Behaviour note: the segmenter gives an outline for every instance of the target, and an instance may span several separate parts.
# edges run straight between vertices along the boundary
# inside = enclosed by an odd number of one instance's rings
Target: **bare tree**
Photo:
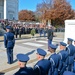
[[[55,24],[53,25],[58,24],[63,25],[64,24],[64,20],[68,19],[72,19],[74,17],[74,13],[75,13],[73,9],[71,7],[70,3],[66,0],[43,0],[43,2],[42,3],[37,5],[37,10],[41,12],[42,12],[41,18],[44,19],[48,20],[49,19],[51,20],[52,24]]]

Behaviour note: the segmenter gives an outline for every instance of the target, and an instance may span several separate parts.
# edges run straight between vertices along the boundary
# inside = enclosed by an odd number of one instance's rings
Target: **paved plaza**
[[[7,65],[7,60],[6,49],[4,47],[3,42],[0,42],[0,72],[2,73],[6,73],[3,75],[11,75],[18,70],[18,68],[16,56],[18,53],[23,53],[29,55],[30,59],[27,66],[32,66],[33,68],[33,65],[37,62],[36,55],[36,50],[37,48],[41,48],[45,50],[46,50],[47,54],[46,58],[47,58],[51,55],[50,54],[47,50],[48,50],[47,40],[46,36],[45,38],[43,37],[37,37],[39,38],[34,38],[26,39],[16,40],[16,44],[14,48],[14,63],[10,65],[8,63]],[[62,35],[63,36],[63,32],[62,34],[60,33],[59,37],[54,37],[53,40],[53,42],[51,43],[55,44],[60,43],[58,42],[63,41],[63,37],[60,37]],[[59,51],[59,49],[56,50]]]

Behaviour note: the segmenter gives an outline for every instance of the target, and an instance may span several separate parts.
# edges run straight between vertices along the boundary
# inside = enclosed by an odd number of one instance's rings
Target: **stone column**
[[[18,20],[18,9],[19,3],[18,5],[19,1],[20,0],[15,0],[15,17],[14,15],[15,20]]]
[[[7,19],[7,0],[4,0],[4,19]]]

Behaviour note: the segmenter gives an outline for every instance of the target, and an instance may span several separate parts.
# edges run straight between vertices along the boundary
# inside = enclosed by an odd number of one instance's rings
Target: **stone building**
[[[18,6],[19,0],[0,0],[0,19],[4,19],[13,20],[18,20]]]

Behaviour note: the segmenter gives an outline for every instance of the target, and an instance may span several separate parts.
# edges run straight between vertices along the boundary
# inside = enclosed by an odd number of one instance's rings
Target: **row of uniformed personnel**
[[[72,44],[73,40],[74,39],[68,38],[68,47],[66,43],[62,42],[60,42],[60,52],[58,53],[56,53],[57,46],[52,44],[49,45],[49,51],[53,54],[48,58],[50,59],[44,59],[46,55],[46,52],[42,49],[38,48],[37,51],[36,55],[37,54],[38,61],[34,66],[33,68],[29,67],[26,67],[27,62],[29,59],[29,57],[28,56],[23,54],[18,54],[17,57],[18,61],[19,59],[19,63],[18,63],[20,67],[19,71],[18,71],[13,75],[75,75],[74,70],[75,67],[73,66],[75,53],[75,48]]]
[[[69,72],[65,72],[63,71],[66,71],[75,72],[75,65],[72,64],[74,64],[75,52],[75,48],[73,44],[72,46],[73,39],[69,38],[68,39],[68,47],[66,43],[62,42],[60,42],[60,52],[56,54],[56,52],[57,46],[52,44],[49,45],[49,50],[52,54],[47,61],[47,59],[44,59],[46,54],[46,52],[42,49],[38,48],[37,51],[37,55],[38,61],[35,65],[33,69],[31,68],[26,67],[26,64],[29,59],[30,58],[26,55],[22,54],[18,54],[17,57],[19,61],[20,69],[19,71],[14,74],[17,75],[48,75],[46,74],[51,75],[63,75],[63,72],[64,73],[64,74],[65,75],[68,75],[67,74],[65,74],[66,73],[67,73]],[[9,26],[5,27],[7,28],[7,33],[4,34],[4,42],[5,48],[7,48],[8,63],[11,64],[13,61],[13,48],[15,44],[14,33],[13,35],[10,31],[11,27]],[[71,74],[69,73],[70,74],[71,75],[73,74]]]

